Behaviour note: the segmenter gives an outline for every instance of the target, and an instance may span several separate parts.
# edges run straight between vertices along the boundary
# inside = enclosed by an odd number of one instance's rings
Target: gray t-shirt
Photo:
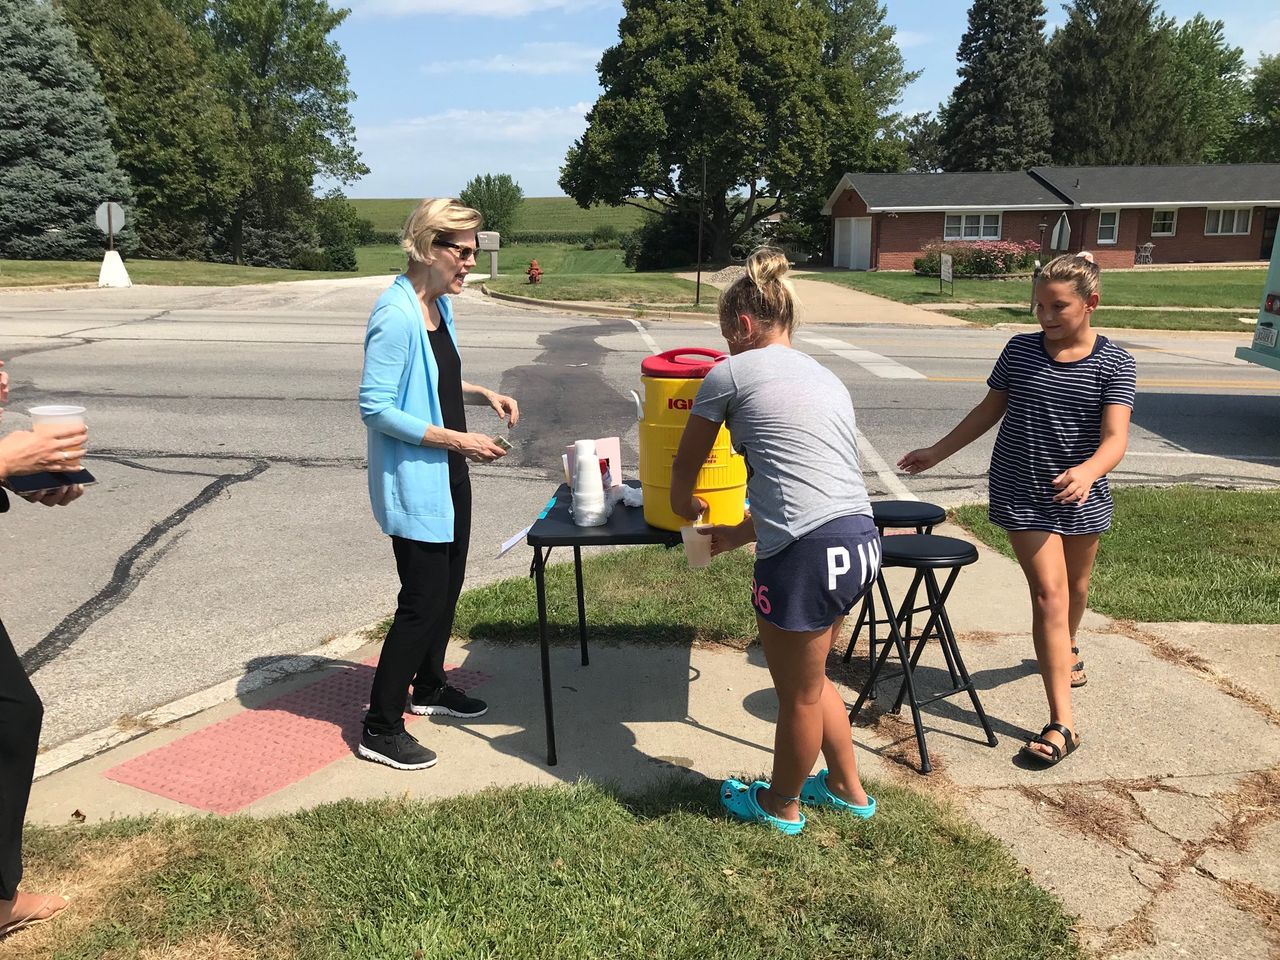
[[[859,462],[853,404],[846,386],[832,373],[808,355],[778,344],[743,352],[716,365],[703,380],[690,413],[728,426],[735,449],[747,459],[748,493],[757,536],[757,557],[769,557],[830,520],[845,516],[872,513]]]

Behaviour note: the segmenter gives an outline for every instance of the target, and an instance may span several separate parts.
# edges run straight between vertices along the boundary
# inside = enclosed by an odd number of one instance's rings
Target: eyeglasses
[[[461,245],[454,242],[440,239],[433,240],[433,245],[449,248],[455,251],[459,259],[464,261],[474,258],[478,252],[477,248]]]

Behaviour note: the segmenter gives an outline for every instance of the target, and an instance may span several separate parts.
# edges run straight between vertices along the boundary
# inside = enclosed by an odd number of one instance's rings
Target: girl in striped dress
[[[1087,682],[1075,638],[1086,605],[1088,587],[1101,533],[1110,528],[1113,506],[1106,475],[1119,464],[1126,450],[1136,379],[1132,355],[1091,329],[1090,319],[1099,302],[1099,269],[1089,253],[1056,257],[1043,268],[1035,287],[1035,309],[1042,331],[1013,337],[1002,351],[988,380],[989,394],[946,436],[932,446],[908,452],[897,465],[911,475],[932,467],[1001,423],[992,454],[989,478],[990,520],[1006,530],[1031,591],[1035,651],[1049,706],[1049,724],[1023,747],[1024,755],[1046,765],[1056,764],[1080,744],[1071,708],[1071,689]]]

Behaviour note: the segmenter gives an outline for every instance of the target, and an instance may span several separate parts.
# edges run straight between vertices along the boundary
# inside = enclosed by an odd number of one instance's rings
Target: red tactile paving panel
[[[232,813],[316,772],[342,757],[351,755],[358,744],[377,657],[345,669],[134,758],[105,772],[107,778],[196,808],[222,814]],[[447,668],[449,682],[468,689],[486,682],[491,676],[475,670]]]

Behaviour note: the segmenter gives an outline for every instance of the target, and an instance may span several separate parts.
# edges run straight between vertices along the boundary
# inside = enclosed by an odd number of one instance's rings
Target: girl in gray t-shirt
[[[860,784],[845,702],[825,675],[826,659],[841,620],[874,582],[880,562],[879,540],[859,465],[854,410],[848,390],[834,374],[790,345],[795,309],[784,253],[763,247],[749,258],[746,274],[720,295],[720,322],[731,356],[708,372],[696,397],[672,470],[671,505],[674,512],[693,521],[706,507],[693,493],[696,478],[723,423],[728,427],[735,449],[746,458],[751,513],[740,525],[710,527],[713,555],[757,541],[751,597],[765,654],[780,702],[772,783],[725,780],[720,789],[720,804],[736,819],[765,823],[787,834],[799,833],[806,821],[798,803],[838,809],[866,819],[877,807]],[[828,768],[809,775],[821,750]]]

